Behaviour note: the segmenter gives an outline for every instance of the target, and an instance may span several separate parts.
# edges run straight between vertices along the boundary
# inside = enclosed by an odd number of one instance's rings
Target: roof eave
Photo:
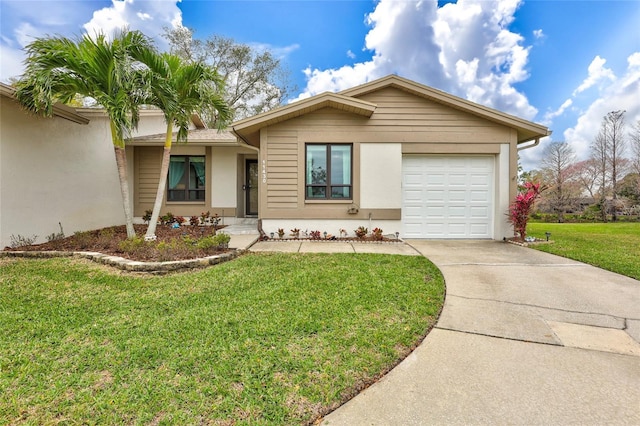
[[[290,104],[258,115],[237,121],[231,125],[234,133],[244,140],[255,138],[255,135],[261,128],[294,118],[327,107],[336,109],[367,117],[371,117],[377,106],[373,103],[329,92],[326,92],[321,94],[299,101]]]
[[[76,109],[60,103],[56,103],[53,107],[53,115],[76,123],[85,125],[89,123],[90,119],[84,116],[77,113]],[[15,95],[16,90],[14,87],[7,85],[3,83],[0,83],[0,95],[11,99],[17,102]]]

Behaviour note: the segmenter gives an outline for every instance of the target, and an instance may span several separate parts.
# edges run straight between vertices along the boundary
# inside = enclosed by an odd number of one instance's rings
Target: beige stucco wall
[[[237,148],[229,147],[213,148],[211,161],[212,163],[211,187],[212,193],[212,206],[223,208],[227,208],[227,210],[236,209],[237,205],[238,181],[238,171],[239,165],[237,160],[238,152]]]
[[[1,101],[0,158],[0,247],[10,245],[10,235],[39,236],[37,242],[45,241],[47,235],[59,231],[58,222],[62,223],[65,233],[69,235],[76,231],[124,223],[124,217],[113,150],[107,120],[97,118],[85,126],[59,118],[41,118],[28,115],[20,109],[14,101],[3,97]]]
[[[401,189],[402,157],[402,145],[397,143],[380,143],[376,144],[364,143],[360,145],[360,208],[373,209],[386,208],[397,209],[401,207],[402,199]]]
[[[123,224],[125,219],[108,119],[102,110],[78,109],[80,114],[90,119],[89,125],[82,125],[58,117],[44,118],[27,114],[11,99],[2,96],[0,112],[0,249],[10,244],[11,235],[38,236],[37,242],[46,242],[46,236],[59,232],[58,222],[61,222],[66,235],[71,235],[75,232]],[[165,130],[164,118],[156,111],[142,111],[138,130],[132,135],[160,133]],[[126,147],[129,177],[133,176],[135,161],[133,147]],[[129,179],[129,188],[133,199],[133,179]]]

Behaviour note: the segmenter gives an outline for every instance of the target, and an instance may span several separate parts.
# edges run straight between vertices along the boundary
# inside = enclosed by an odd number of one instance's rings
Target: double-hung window
[[[320,200],[324,199],[329,200],[352,200],[352,144],[306,144],[306,185],[305,189],[306,199],[311,200]]]
[[[167,201],[205,201],[205,196],[206,181],[205,174],[205,156],[189,156],[171,155],[168,176],[168,188]]]

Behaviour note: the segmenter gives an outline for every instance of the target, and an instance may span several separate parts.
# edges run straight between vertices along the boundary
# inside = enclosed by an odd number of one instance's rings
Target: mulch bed
[[[134,248],[123,250],[123,244],[127,239],[126,229],[124,225],[77,233],[72,236],[40,244],[12,248],[5,246],[4,251],[73,251],[96,252],[116,256],[138,261],[150,262],[193,259],[223,253],[230,250],[216,248],[200,249],[192,243],[204,237],[214,236],[216,231],[224,226],[182,226],[178,228],[173,228],[168,225],[158,225],[156,231],[157,240],[153,242],[141,242]],[[143,238],[148,225],[134,225],[138,237]]]

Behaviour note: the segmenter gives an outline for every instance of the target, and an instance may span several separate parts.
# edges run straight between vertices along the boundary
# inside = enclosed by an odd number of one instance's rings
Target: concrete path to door
[[[435,263],[443,272],[447,286],[445,306],[437,325],[414,352],[381,380],[326,417],[322,425],[333,425],[532,424],[640,424],[640,282],[584,264],[530,249],[493,241],[410,241],[411,246]]]

